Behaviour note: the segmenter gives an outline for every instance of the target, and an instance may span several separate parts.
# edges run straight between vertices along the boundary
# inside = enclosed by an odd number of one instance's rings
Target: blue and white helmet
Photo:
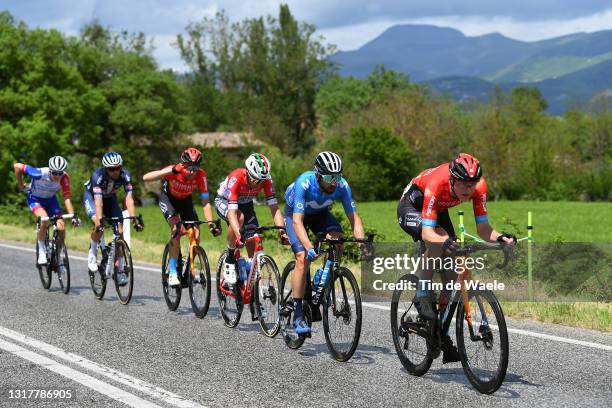
[[[68,165],[67,161],[61,156],[54,156],[49,159],[48,166],[51,171],[62,172],[63,172],[67,169]]]
[[[114,167],[121,166],[123,162],[120,154],[116,152],[109,152],[105,154],[104,155],[102,159],[102,165],[105,167]]]

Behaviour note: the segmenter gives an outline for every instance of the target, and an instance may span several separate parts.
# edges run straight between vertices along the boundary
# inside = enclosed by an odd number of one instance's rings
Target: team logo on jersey
[[[236,183],[237,179],[236,177],[233,177],[229,179],[227,186],[228,189],[231,189],[235,183]]]
[[[431,215],[436,199],[435,196],[432,196],[428,204],[427,208],[426,215]]]

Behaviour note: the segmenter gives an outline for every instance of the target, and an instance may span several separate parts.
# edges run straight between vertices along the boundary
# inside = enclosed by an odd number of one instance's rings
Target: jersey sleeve
[[[71,196],[70,178],[68,174],[64,173],[60,180],[60,184],[62,191],[62,192],[64,199],[70,198]]]
[[[263,186],[265,197],[266,203],[269,207],[270,206],[278,204],[276,197],[275,189],[273,183],[271,179],[269,179],[264,182],[264,186]]]
[[[94,196],[103,196],[101,184],[103,181],[103,173],[100,171],[95,171],[92,175],[90,181],[91,186],[92,190]]]
[[[475,219],[476,224],[479,224],[488,222],[488,214],[486,205],[487,199],[487,187],[486,182],[483,177],[477,185],[474,193],[473,200],[473,208]]]
[[[344,182],[342,198],[342,203],[344,210],[345,214],[348,215],[356,212],[356,206],[355,202],[352,197],[352,191],[348,183],[345,180]]]
[[[122,180],[123,178],[123,183],[124,189],[126,194],[131,193],[133,190],[133,186],[131,182],[132,178],[131,179],[131,174],[126,170],[124,170]]]
[[[430,189],[426,187],[424,194],[422,213],[422,226],[432,227],[436,227],[437,223],[437,205],[436,207],[437,198],[434,192]]]
[[[240,185],[238,177],[236,174],[230,174],[227,181],[228,199],[228,209],[232,209],[234,210],[238,209],[239,189]]]
[[[308,179],[302,179],[298,178],[294,184],[293,193],[293,213],[305,214],[305,209],[306,193],[309,187],[309,183]]]
[[[42,172],[40,168],[35,167],[25,164],[23,168],[24,173],[33,179],[38,179],[42,176]]]
[[[198,173],[197,183],[199,191],[200,191],[200,198],[203,199],[209,199],[209,194],[207,184],[207,180],[206,173],[202,170],[200,169]]]

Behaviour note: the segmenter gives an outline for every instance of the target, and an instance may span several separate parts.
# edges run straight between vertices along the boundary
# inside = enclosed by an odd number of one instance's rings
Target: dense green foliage
[[[367,78],[339,77],[328,57],[334,49],[317,36],[314,26],[296,21],[287,6],[282,5],[278,16],[231,22],[224,13],[189,24],[186,35],[177,37],[177,46],[192,72],[178,75],[157,68],[148,39],[144,35],[112,31],[95,22],[83,27],[79,36],[66,36],[55,30],[32,29],[15,20],[7,13],[0,13],[0,169],[7,176],[16,160],[44,167],[50,155],[61,154],[69,158],[75,193],[80,194],[84,180],[98,164],[102,153],[112,149],[123,153],[127,167],[138,178],[145,172],[171,162],[186,144],[185,135],[195,131],[249,131],[268,144],[261,151],[269,156],[279,195],[303,171],[312,168],[313,158],[322,148],[337,151],[345,160],[345,174],[358,200],[397,199],[406,183],[421,170],[449,160],[460,151],[472,153],[482,161],[492,198],[550,200],[610,200],[612,196],[612,111],[605,96],[594,100],[587,111],[574,109],[557,118],[544,113],[548,103],[536,88],[518,87],[506,92],[498,88],[487,103],[467,107],[431,92],[426,86],[413,83],[404,75],[379,65]],[[246,148],[235,157],[217,148],[206,150],[204,164],[212,190],[252,150]],[[14,177],[0,177],[1,202],[11,202],[17,195]],[[143,194],[142,183],[137,183],[137,192]]]

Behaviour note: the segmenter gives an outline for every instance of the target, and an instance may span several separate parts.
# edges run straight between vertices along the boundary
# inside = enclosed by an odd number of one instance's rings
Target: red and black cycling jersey
[[[163,176],[162,188],[164,192],[177,199],[185,199],[191,196],[197,187],[200,192],[200,199],[208,199],[209,195],[207,187],[207,177],[205,171],[200,168],[192,178],[187,178],[188,172],[184,171],[178,174],[173,173]],[[165,169],[171,168],[173,166],[171,165],[164,168]]]
[[[272,179],[268,179],[261,183],[253,187],[249,186],[247,170],[244,168],[238,168],[231,172],[220,185],[218,192],[219,196],[228,201],[229,209],[238,209],[238,204],[245,204],[251,202],[263,188],[267,205],[273,205],[277,204],[277,200],[275,196],[275,190],[273,184]]]
[[[437,167],[425,170],[415,177],[405,189],[403,195],[409,190],[412,185],[416,185],[423,193],[422,220],[422,226],[435,227],[437,224],[438,212],[458,205],[462,202],[452,194],[449,180],[450,174],[448,163],[445,163]],[[477,224],[488,222],[488,215],[486,206],[487,194],[487,185],[483,176],[477,184],[474,192],[471,197],[475,219]]]

